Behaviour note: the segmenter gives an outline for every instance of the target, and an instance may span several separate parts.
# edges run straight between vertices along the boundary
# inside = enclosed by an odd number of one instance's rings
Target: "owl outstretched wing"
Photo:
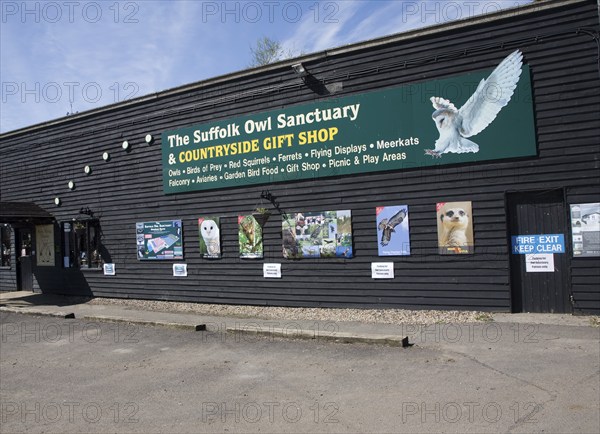
[[[502,108],[507,105],[513,95],[522,71],[522,63],[523,55],[518,49],[504,59],[496,68],[487,79],[482,79],[475,92],[459,110],[459,115],[461,119],[459,132],[464,137],[468,137],[475,136],[486,128],[496,117]]]

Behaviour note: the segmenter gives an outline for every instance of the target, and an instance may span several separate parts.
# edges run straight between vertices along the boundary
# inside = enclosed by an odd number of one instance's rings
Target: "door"
[[[32,262],[33,230],[30,228],[19,228],[15,230],[15,242],[17,261],[16,271],[17,273],[17,290],[28,291],[33,291],[33,271]]]
[[[509,229],[511,279],[511,298],[512,312],[561,313],[572,313],[570,294],[567,242],[567,226],[563,190],[548,192],[536,192],[516,193],[507,195]]]

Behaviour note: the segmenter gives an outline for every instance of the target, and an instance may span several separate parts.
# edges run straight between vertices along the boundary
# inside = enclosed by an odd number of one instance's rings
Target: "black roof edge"
[[[12,223],[38,221],[53,221],[54,217],[52,214],[33,202],[15,202],[12,201],[8,202],[0,202],[0,223]]]

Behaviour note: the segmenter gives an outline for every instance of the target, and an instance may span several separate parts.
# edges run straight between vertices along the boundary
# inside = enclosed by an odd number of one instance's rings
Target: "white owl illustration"
[[[522,71],[522,53],[517,49],[504,59],[496,68],[487,79],[482,79],[474,93],[459,110],[450,101],[440,97],[431,97],[430,99],[435,109],[432,116],[440,135],[433,150],[425,150],[425,154],[430,155],[435,158],[441,158],[442,154],[449,153],[475,153],[479,151],[479,145],[466,138],[477,135],[492,123],[502,108],[507,105],[513,95]]]

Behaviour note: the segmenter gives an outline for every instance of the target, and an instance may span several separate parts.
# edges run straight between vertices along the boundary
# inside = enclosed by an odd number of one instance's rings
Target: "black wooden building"
[[[2,257],[0,291],[29,290],[52,293],[219,303],[296,306],[429,308],[510,311],[600,313],[600,256],[597,231],[581,226],[594,223],[593,210],[600,200],[600,54],[598,6],[596,0],[548,0],[513,9],[324,51],[183,86],[3,134],[0,139]],[[403,96],[409,88],[414,106],[428,104],[427,143],[393,144],[395,154],[421,155],[428,163],[386,165],[363,164],[362,155],[350,149],[339,160],[340,169],[309,175],[310,169],[298,169],[298,176],[261,178],[259,183],[236,180],[207,188],[169,188],[169,157],[182,160],[172,132],[210,131],[208,126],[241,124],[249,118],[277,120],[277,113],[298,113],[320,107],[340,107],[356,97],[364,111],[375,96],[385,102],[394,91]],[[487,140],[499,149],[508,149],[505,136],[524,119],[499,120],[514,104],[527,103],[531,109],[530,137],[524,137],[532,152],[509,151],[502,157],[489,159],[470,154],[425,155],[437,138],[430,96],[453,99],[458,109],[469,97],[446,86],[457,76],[487,77],[505,58],[519,49],[524,59],[519,86],[531,83],[516,94],[491,125],[510,125]],[[282,251],[285,233],[281,226],[286,217],[332,210],[351,210],[352,256],[284,258]],[[440,254],[437,227],[441,217],[435,204],[455,202],[471,204],[473,248],[466,254]],[[183,259],[144,260],[137,237],[144,243],[140,222],[181,221]],[[406,205],[409,216],[410,254],[384,257],[377,252],[382,243],[376,222],[377,208]],[[263,227],[263,259],[240,258],[239,216],[248,214],[258,206],[268,208],[273,214]],[[199,217],[219,216],[221,257],[209,260],[200,253]],[[554,244],[530,240],[531,246],[542,246],[547,269],[536,273],[518,247],[514,237],[556,236]],[[377,111],[361,125],[339,127],[349,135],[367,132],[378,142]],[[372,266],[391,262],[395,277],[375,279]],[[281,264],[281,278],[265,278],[263,264]],[[332,121],[320,120],[325,131],[318,149],[327,150]],[[260,169],[277,167],[272,156],[256,163]],[[187,265],[187,276],[175,275],[173,264]],[[393,106],[380,108],[383,123]],[[351,125],[352,111],[347,110],[342,121]],[[483,151],[486,144],[474,136]],[[287,163],[294,158],[287,149]]]

